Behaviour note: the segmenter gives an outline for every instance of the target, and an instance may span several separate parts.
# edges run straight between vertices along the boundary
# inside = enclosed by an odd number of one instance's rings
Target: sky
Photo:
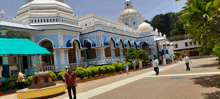
[[[73,13],[79,17],[79,18],[89,14],[91,13],[113,20],[118,21],[118,17],[124,10],[125,4],[123,3],[127,0],[66,0],[66,2],[65,3],[71,7],[73,9]],[[176,0],[130,0],[132,1],[133,9],[137,10],[137,11],[142,13],[142,17],[150,21],[152,18],[158,14],[164,14],[170,12],[178,12],[182,10],[182,7],[184,7],[187,0],[181,0],[177,2],[174,1]],[[25,4],[25,0],[0,0],[0,10],[4,10],[6,14],[6,18],[11,19],[16,16],[16,12],[17,12],[19,8]]]

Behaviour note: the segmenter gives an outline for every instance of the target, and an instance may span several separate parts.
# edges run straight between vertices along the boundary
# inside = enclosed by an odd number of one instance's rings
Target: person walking
[[[129,63],[128,65],[127,60],[125,66],[127,74],[130,74],[128,73],[129,67]]]
[[[132,64],[134,68],[134,71],[136,71],[136,66],[137,64],[135,60],[133,58]]]
[[[23,89],[24,88],[25,76],[24,74],[18,71],[16,71],[16,74],[18,74],[18,80],[15,82],[18,82],[18,87],[19,89]]]
[[[143,67],[141,59],[139,61],[139,67],[142,71],[142,67]]]
[[[188,71],[189,70],[190,72],[189,62],[193,63],[192,62],[189,57],[185,54],[184,57],[183,61],[184,59],[186,66],[186,71]]]
[[[158,65],[159,63],[158,59],[155,58],[157,57],[154,57],[153,62],[154,72],[155,70],[157,76],[159,73],[159,69]]]
[[[74,97],[74,99],[76,99],[76,85],[77,87],[76,77],[77,77],[75,72],[73,70],[72,72],[71,66],[68,66],[68,70],[65,74],[65,80],[66,86],[68,90],[69,99],[72,99],[71,90],[72,89]]]

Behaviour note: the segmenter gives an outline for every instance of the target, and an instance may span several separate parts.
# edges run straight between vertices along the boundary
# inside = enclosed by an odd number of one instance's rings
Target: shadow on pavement
[[[215,67],[219,67],[218,62],[216,62],[212,64],[204,64],[194,67],[191,68],[202,68]]]
[[[220,75],[214,75],[212,76],[206,76],[194,78],[190,79],[195,81],[193,82],[196,84],[198,84],[204,87],[213,87],[220,88]],[[217,92],[209,93],[203,93],[203,94],[205,97],[205,99],[220,99],[220,91],[215,91]]]
[[[220,99],[220,91],[215,91],[217,92],[207,93],[205,93],[202,95],[206,97],[203,99]]]

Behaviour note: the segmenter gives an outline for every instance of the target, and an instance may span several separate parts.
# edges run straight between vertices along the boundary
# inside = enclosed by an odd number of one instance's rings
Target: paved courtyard
[[[92,81],[81,83],[78,84],[77,89],[77,99],[220,99],[220,90],[218,84],[220,85],[220,79],[219,74],[220,76],[220,71],[218,67],[217,61],[214,60],[217,58],[207,58],[203,59],[192,60],[192,65],[190,63],[191,71],[186,71],[186,68],[184,62],[180,62],[167,66],[160,66],[160,73],[157,77],[152,67],[138,71],[134,72],[130,72],[130,74],[122,74],[110,77]],[[54,97],[49,98],[51,99],[68,99],[67,89],[65,94]],[[16,94],[11,94],[10,95],[6,95],[0,98],[2,99],[7,98],[16,99]]]

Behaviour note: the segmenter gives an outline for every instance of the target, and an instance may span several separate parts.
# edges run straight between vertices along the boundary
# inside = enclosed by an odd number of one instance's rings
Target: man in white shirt
[[[185,56],[183,60],[185,61],[187,69],[186,67],[186,71],[188,71],[189,70],[190,72],[189,62],[193,63],[192,62],[189,57],[185,54]]]
[[[158,59],[155,58],[157,57],[154,57],[153,62],[154,72],[155,70],[157,76],[159,73],[159,69],[158,65],[159,63]]]

